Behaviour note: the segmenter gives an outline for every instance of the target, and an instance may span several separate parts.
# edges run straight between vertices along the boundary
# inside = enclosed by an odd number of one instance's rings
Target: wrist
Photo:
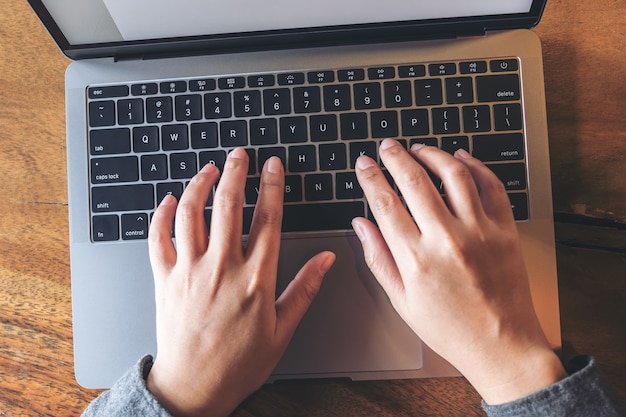
[[[520,355],[509,356],[509,363],[494,363],[495,368],[490,371],[479,376],[473,376],[467,377],[488,405],[499,405],[520,399],[542,390],[567,377],[567,373],[557,355],[548,347],[538,348],[534,347]]]

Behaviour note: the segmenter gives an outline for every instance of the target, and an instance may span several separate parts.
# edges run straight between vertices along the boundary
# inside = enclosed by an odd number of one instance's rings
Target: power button
[[[502,59],[500,60],[494,60],[490,61],[490,66],[491,72],[504,72],[517,71],[519,66],[518,59]]]

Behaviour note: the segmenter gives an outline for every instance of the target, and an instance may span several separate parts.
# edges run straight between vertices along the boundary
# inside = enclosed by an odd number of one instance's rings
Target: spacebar
[[[363,217],[365,213],[364,203],[360,201],[350,201],[348,202],[322,203],[310,204],[285,205],[283,213],[282,232],[303,232],[318,231],[341,230],[352,230],[351,222],[354,217]],[[249,233],[252,217],[253,207],[244,208],[244,233]]]

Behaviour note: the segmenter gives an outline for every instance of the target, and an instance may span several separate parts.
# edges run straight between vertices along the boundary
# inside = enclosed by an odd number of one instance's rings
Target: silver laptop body
[[[368,69],[393,67],[399,72],[387,81],[401,80],[400,69],[425,64],[427,78],[475,77],[511,70],[503,67],[517,62],[522,113],[523,163],[525,184],[514,194],[523,194],[528,201],[518,225],[538,316],[551,344],[556,348],[561,346],[548,146],[541,46],[536,34],[526,29],[537,22],[546,2],[534,1],[524,13],[507,14],[490,26],[495,16],[417,21],[408,24],[352,25],[304,30],[284,29],[218,37],[213,35],[144,42],[109,40],[71,45],[63,33],[73,16],[63,16],[61,10],[46,9],[54,2],[29,1],[66,54],[75,59],[66,73],[67,141],[71,269],[75,367],[76,381],[88,388],[109,388],[123,372],[145,354],[156,354],[153,284],[146,239],[125,239],[122,227],[117,240],[99,241],[93,222],[94,213],[93,154],[89,139],[91,130],[88,107],[101,86],[156,84],[178,80],[190,81],[275,74],[334,72],[363,67],[366,81]],[[422,343],[397,315],[364,262],[360,244],[350,229],[328,232],[290,232],[283,235],[278,280],[279,292],[308,258],[322,250],[333,250],[338,258],[270,380],[297,378],[347,377],[355,380],[452,376],[459,373]],[[488,67],[483,74],[459,72],[475,62],[489,66],[494,62],[504,66],[500,69]],[[429,65],[455,63],[456,74],[433,74]],[[80,7],[96,7],[100,13],[109,9],[99,1],[91,1]],[[516,29],[483,31],[484,27],[506,29],[512,20]],[[372,1],[370,19],[381,13]],[[129,213],[150,216],[150,209]],[[410,140],[400,132],[396,138]]]

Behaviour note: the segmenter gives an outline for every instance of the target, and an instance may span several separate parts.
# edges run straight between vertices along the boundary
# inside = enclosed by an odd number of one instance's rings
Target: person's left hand
[[[209,238],[204,218],[205,205],[211,189],[218,179],[220,173],[216,167],[207,165],[193,178],[177,204],[174,197],[167,196],[155,212],[149,234],[150,257],[155,281],[158,353],[147,380],[147,386],[163,406],[176,416],[227,416],[243,400],[265,382],[284,352],[300,320],[318,291],[323,277],[335,260],[335,255],[329,252],[320,253],[307,262],[277,300],[275,294],[281,227],[284,186],[284,170],[278,157],[269,159],[262,172],[260,192],[246,248],[242,244],[242,210],[248,163],[246,151],[238,148],[230,153],[214,197]],[[175,219],[176,248],[171,240],[171,227]]]

